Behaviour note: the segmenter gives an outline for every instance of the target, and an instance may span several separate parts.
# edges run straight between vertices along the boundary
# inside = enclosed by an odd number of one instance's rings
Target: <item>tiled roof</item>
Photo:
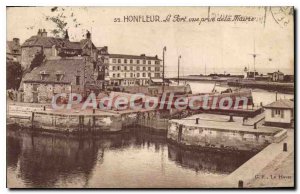
[[[90,40],[88,39],[82,39],[80,42],[81,47],[84,48],[86,45]],[[92,42],[92,45],[93,49],[97,49],[97,48]]]
[[[97,50],[102,54],[108,55],[109,54],[106,46],[102,47],[97,47]]]
[[[54,45],[58,46],[62,46],[64,42],[65,43],[69,41],[66,39],[50,37],[34,36],[32,36],[23,43],[22,46],[23,47],[37,46],[50,47],[50,48]]]
[[[70,83],[75,80],[75,76],[79,74],[83,70],[85,63],[85,62],[84,58],[68,58],[64,59],[50,60],[45,61],[45,63],[40,66],[35,68],[31,72],[26,74],[22,81],[27,82],[34,82],[47,83],[51,82],[64,83]],[[62,77],[61,81],[57,81],[56,73],[57,74],[64,74],[63,79]],[[41,72],[45,72],[48,76],[45,77],[45,80],[41,80]],[[88,81],[90,80],[85,80]]]
[[[293,109],[294,107],[294,102],[292,100],[286,99],[282,99],[280,100],[279,100],[265,106],[263,107],[268,108],[280,108]]]
[[[63,48],[72,49],[81,50],[82,48],[81,44],[79,43],[81,42],[75,42],[65,41],[65,44]]]
[[[109,54],[110,58],[119,58],[134,59],[139,59],[154,60],[161,60],[156,56],[152,56],[138,55],[134,55],[118,54]]]
[[[51,37],[44,37],[40,36],[36,35],[38,36],[33,36],[26,40],[22,45],[22,47],[41,46],[45,47],[46,48],[50,48],[54,45],[57,47],[68,49],[82,49],[86,44],[89,40],[88,39],[84,39],[79,42],[72,42],[67,39]],[[92,46],[95,48],[96,48],[94,45]]]

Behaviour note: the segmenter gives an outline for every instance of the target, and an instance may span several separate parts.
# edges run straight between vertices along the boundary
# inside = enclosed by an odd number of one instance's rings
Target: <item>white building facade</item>
[[[139,55],[135,55],[113,54],[109,54],[109,66],[106,75],[106,80],[108,80],[108,84],[112,86],[134,86],[136,85],[145,86],[149,85],[151,78],[162,78],[163,70],[162,60],[155,56],[146,56],[145,54]]]
[[[294,103],[292,100],[286,99],[282,99],[267,105],[263,108],[265,108],[265,125],[274,126],[285,127],[289,127],[293,126],[294,118]]]

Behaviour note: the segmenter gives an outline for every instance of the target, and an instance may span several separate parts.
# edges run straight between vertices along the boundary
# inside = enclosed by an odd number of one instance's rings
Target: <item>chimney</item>
[[[20,45],[20,39],[18,38],[13,38],[13,41],[14,45]]]
[[[87,39],[91,39],[91,33],[88,31],[87,30],[86,37]]]
[[[69,40],[68,30],[66,30],[65,35],[65,39],[68,40]]]
[[[47,33],[45,29],[43,29],[43,31],[41,33],[42,37],[47,37]]]
[[[41,36],[42,32],[41,28],[40,30],[39,28],[37,35],[40,36]]]
[[[104,48],[105,52],[108,52],[108,47],[106,46],[102,47]]]
[[[141,54],[140,56],[145,57],[145,54]]]

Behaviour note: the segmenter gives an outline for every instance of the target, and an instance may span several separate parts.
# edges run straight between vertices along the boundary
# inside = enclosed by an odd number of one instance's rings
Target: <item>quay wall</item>
[[[253,151],[257,151],[262,149],[271,143],[276,142],[280,139],[284,139],[286,136],[286,131],[282,132],[276,136],[277,134],[254,131],[253,132],[237,130],[229,130],[217,128],[197,126],[188,126],[179,124],[175,121],[169,121],[168,131],[167,138],[172,141],[182,145],[191,146],[195,146],[205,148],[213,148],[231,150]]]
[[[92,115],[94,114],[83,115],[61,114],[45,112],[31,112],[31,116],[11,115],[8,116],[8,123],[12,124],[16,124],[22,127],[37,129],[41,129],[59,132],[92,132],[119,131],[122,129],[122,124],[120,115]]]
[[[281,92],[286,93],[293,93],[294,91],[294,83],[285,83],[267,82],[236,82],[228,81],[228,86],[237,87],[254,88],[263,89],[268,90]]]
[[[155,110],[150,110],[132,111],[116,113],[111,112],[91,113],[87,114],[75,113],[63,113],[51,112],[47,107],[45,111],[43,105],[32,104],[32,107],[28,106],[16,105],[11,105],[8,107],[7,120],[7,124],[15,124],[23,127],[37,129],[41,129],[59,132],[114,132],[119,131],[125,128],[139,125],[140,126],[166,131],[168,124],[168,120],[160,118],[162,116]]]

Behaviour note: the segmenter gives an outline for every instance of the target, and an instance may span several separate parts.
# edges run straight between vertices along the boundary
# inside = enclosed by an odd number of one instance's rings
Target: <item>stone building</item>
[[[102,64],[100,65],[99,66],[99,75],[98,80],[103,80],[107,82],[108,80],[109,75],[108,71],[109,67],[109,58],[108,47],[106,46],[102,47],[97,47],[98,51],[98,62]]]
[[[145,54],[137,55],[113,54],[109,54],[109,61],[107,73],[105,75],[106,80],[108,80],[109,85],[120,86],[148,85],[150,84],[150,78],[161,78],[163,69],[162,64],[162,60],[157,57],[159,56],[146,56]]]
[[[265,111],[265,125],[273,126],[286,127],[290,127],[293,125],[294,121],[294,101],[287,99],[281,99],[265,106],[264,105]]]
[[[6,41],[6,58],[8,61],[19,62],[21,61],[21,47],[19,38],[13,38],[13,40],[11,41]]]
[[[95,85],[95,81],[98,73],[95,73],[94,65],[88,58],[80,57],[68,57],[70,58],[48,59],[40,66],[34,69],[29,73],[27,73],[23,79],[24,102],[43,103],[47,103],[51,102],[52,98],[55,94],[62,93],[68,93],[66,94],[75,93],[80,94],[83,96],[87,96],[90,91],[89,87]]]
[[[78,42],[70,42],[67,30],[64,38],[48,37],[45,29],[39,29],[37,35],[32,36],[23,43],[21,47],[21,64],[24,69],[28,69],[30,66],[32,61],[38,53],[43,53],[47,59],[59,56],[63,57],[80,56],[89,56],[95,61],[97,61],[97,49],[93,43],[91,39],[91,33],[87,31],[86,38]]]
[[[268,73],[268,77],[269,76],[271,81],[276,82],[280,82],[284,81],[284,74],[278,70],[278,71],[272,73]]]

